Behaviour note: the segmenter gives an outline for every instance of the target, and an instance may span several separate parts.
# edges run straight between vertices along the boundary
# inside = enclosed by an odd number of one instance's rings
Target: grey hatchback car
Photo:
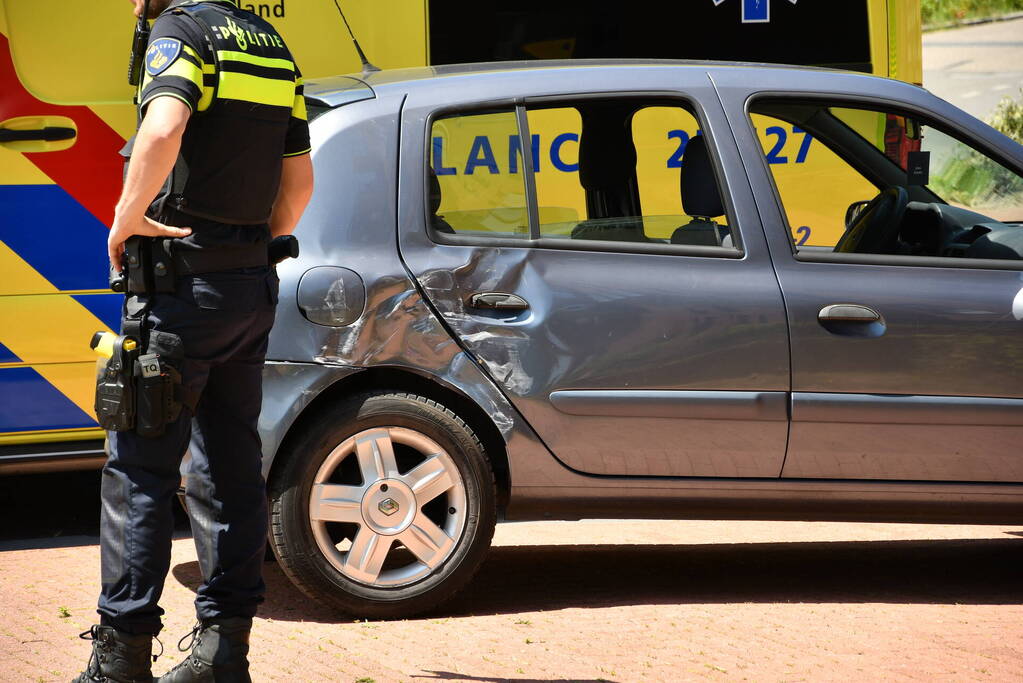
[[[306,85],[318,188],[297,231],[303,254],[279,266],[280,302],[266,367],[261,432],[271,499],[272,547],[286,575],[313,598],[359,616],[398,617],[433,608],[466,584],[485,557],[497,519],[674,518],[999,522],[1023,520],[1023,147],[919,87],[859,74],[761,65],[617,60],[483,64],[401,70],[314,80]]]

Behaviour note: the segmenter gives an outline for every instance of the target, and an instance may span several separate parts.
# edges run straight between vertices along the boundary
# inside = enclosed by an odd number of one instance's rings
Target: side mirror
[[[847,209],[845,216],[845,227],[847,231],[863,211],[870,203],[869,199],[861,201],[853,202]]]

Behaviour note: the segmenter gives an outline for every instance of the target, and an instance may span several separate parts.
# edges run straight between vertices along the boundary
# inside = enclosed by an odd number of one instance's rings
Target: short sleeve
[[[192,112],[202,109],[201,104],[208,104],[204,99],[204,77],[213,78],[213,64],[207,66],[204,61],[202,48],[204,41],[191,20],[178,13],[163,14],[155,21],[143,66],[144,71],[139,105],[143,108],[156,97],[172,96],[186,103]]]
[[[295,76],[295,96],[286,136],[284,157],[298,156],[309,153],[311,148],[307,111],[304,98],[304,88],[301,74],[296,65]]]

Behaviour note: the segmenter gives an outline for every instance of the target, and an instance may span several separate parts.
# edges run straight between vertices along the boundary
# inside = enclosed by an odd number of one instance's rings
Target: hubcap
[[[370,586],[400,586],[425,578],[450,556],[464,530],[466,515],[466,491],[460,474],[450,455],[431,439],[416,431],[399,427],[381,427],[359,432],[336,447],[317,471],[311,491],[309,507],[311,527],[319,549],[335,568],[349,578]],[[356,471],[361,477],[361,483],[352,483]]]

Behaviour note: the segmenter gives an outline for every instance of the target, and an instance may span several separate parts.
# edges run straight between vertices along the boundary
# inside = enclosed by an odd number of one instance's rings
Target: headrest
[[[442,199],[441,194],[441,190],[438,177],[431,165],[428,172],[429,179],[428,192],[429,205],[431,214],[436,215],[440,207]]]
[[[683,156],[680,177],[680,187],[683,211],[689,216],[716,217],[725,214],[713,167],[712,167],[704,135],[696,135],[689,139]]]
[[[622,187],[635,172],[636,164],[636,152],[633,143],[624,133],[620,121],[593,117],[587,117],[584,121],[579,147],[579,181],[582,187],[590,191]]]

